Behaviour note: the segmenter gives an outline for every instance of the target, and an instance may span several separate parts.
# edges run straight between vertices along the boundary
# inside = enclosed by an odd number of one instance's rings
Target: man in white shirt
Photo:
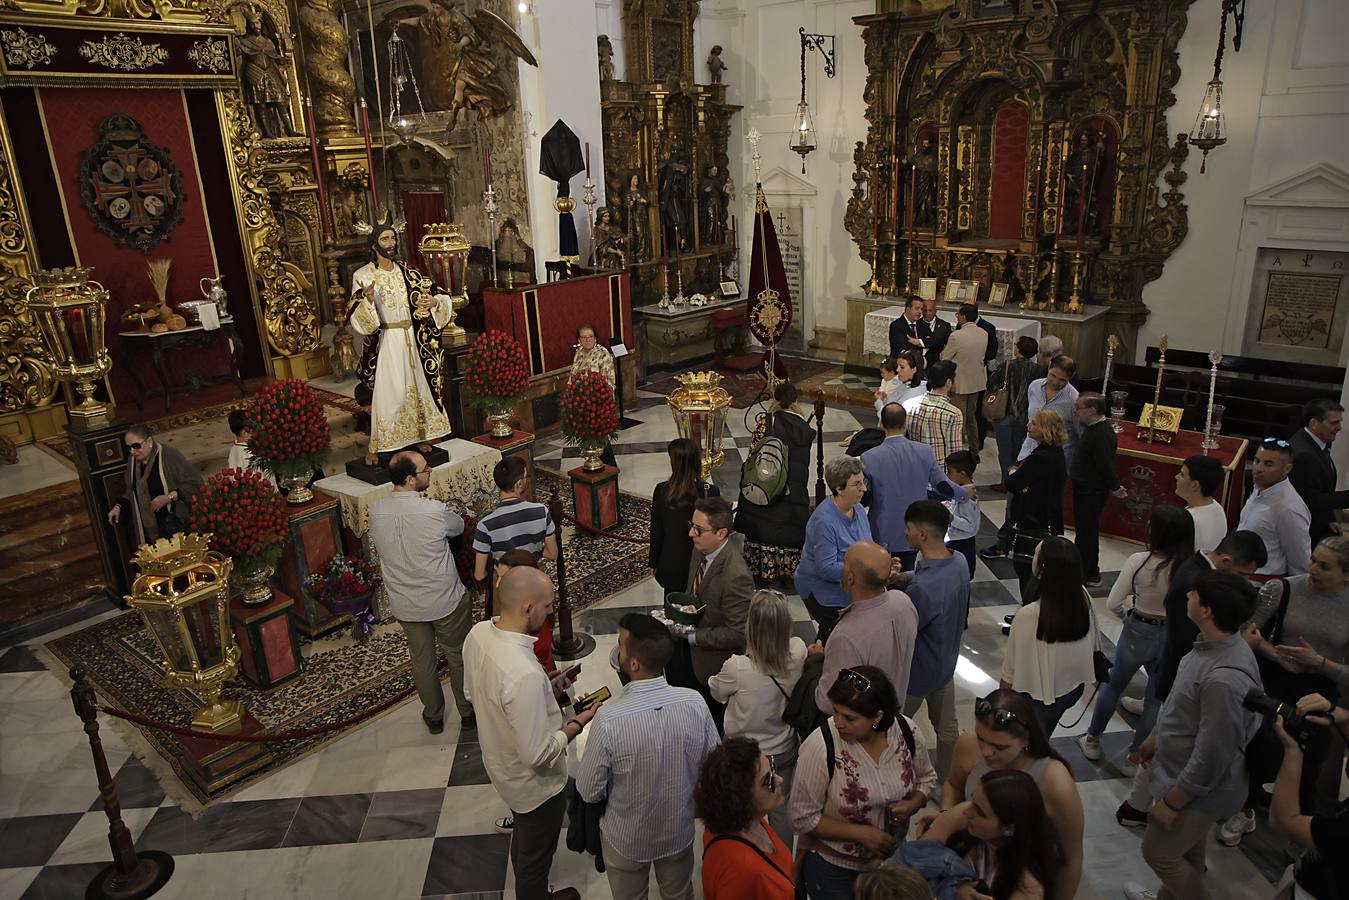
[[[460,578],[448,540],[463,533],[464,521],[443,503],[420,496],[430,483],[430,469],[421,453],[406,451],[396,454],[389,462],[394,492],[370,507],[369,532],[380,561],[381,571],[391,611],[404,630],[407,640],[414,682],[423,705],[423,718],[432,735],[443,731],[444,697],[437,671],[437,641],[445,652],[449,679],[464,730],[474,728],[474,712],[464,693],[463,645],[471,623],[471,601]]]
[[[556,593],[549,576],[537,569],[519,566],[505,573],[494,596],[498,615],[473,627],[464,645],[467,696],[475,701],[484,767],[496,791],[515,814],[510,856],[519,900],[580,900],[575,888],[549,892],[548,877],[565,813],[566,757],[568,747],[599,709],[598,705],[565,721],[556,701],[557,689],[565,690],[566,681],[555,688],[533,654],[534,637],[554,608]]]
[[[1175,494],[1185,502],[1187,510],[1194,520],[1196,551],[1213,551],[1228,533],[1227,512],[1215,497],[1221,490],[1224,480],[1224,469],[1222,463],[1214,457],[1196,455],[1186,459],[1179,468],[1175,479],[1176,485]]]
[[[1256,575],[1289,575],[1306,574],[1309,570],[1311,555],[1310,528],[1310,511],[1289,480],[1292,469],[1292,450],[1289,441],[1267,437],[1256,452],[1252,467],[1253,491],[1241,512],[1238,529],[1255,532],[1262,538],[1267,552],[1267,564],[1256,571]]]

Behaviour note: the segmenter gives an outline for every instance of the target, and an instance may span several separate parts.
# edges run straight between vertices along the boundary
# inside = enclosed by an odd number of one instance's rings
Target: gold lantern
[[[418,248],[436,284],[445,289],[451,298],[451,314],[449,322],[442,331],[442,341],[453,344],[464,342],[467,337],[465,329],[455,322],[455,313],[467,305],[469,300],[466,281],[468,260],[471,246],[463,234],[461,225],[452,223],[437,223],[426,226]]]
[[[106,304],[110,293],[100,283],[89,278],[93,269],[86,267],[70,267],[36,271],[31,277],[34,284],[26,294],[27,304],[36,320],[52,362],[53,373],[62,381],[73,384],[82,401],[67,411],[73,427],[86,429],[107,425],[111,411],[107,405],[92,399],[98,384],[111,368],[112,363],[105,344]]]
[[[711,472],[726,459],[721,446],[724,433],[726,412],[731,402],[730,394],[719,385],[723,377],[716,372],[685,373],[675,377],[681,386],[673,391],[667,398],[680,437],[691,439],[700,446],[703,478],[709,479]]]
[[[232,560],[208,548],[210,534],[181,533],[142,546],[132,560],[141,570],[127,599],[130,605],[139,611],[165,657],[163,667],[169,688],[193,691],[206,702],[193,716],[192,727],[215,732],[237,731],[242,723],[242,703],[238,700],[222,701],[220,695],[224,684],[237,674],[240,655],[229,621],[229,577],[233,564]]]

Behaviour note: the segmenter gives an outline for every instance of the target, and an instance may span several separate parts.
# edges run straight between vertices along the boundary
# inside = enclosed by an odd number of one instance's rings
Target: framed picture
[[[1009,283],[992,283],[989,298],[989,305],[993,307],[1005,307],[1009,290]]]
[[[919,278],[918,287],[918,295],[925,300],[936,300],[937,294],[937,283],[938,279],[934,277]]]
[[[956,304],[961,304],[969,302],[975,302],[978,294],[978,282],[953,279],[947,279],[944,302]]]
[[[729,280],[720,282],[720,293],[723,298],[733,298],[740,296],[740,290],[737,283],[733,280]]]

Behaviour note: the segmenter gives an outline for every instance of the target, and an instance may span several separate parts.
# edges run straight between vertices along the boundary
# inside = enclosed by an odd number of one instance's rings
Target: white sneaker
[[[1101,759],[1102,755],[1102,750],[1099,738],[1088,734],[1083,734],[1076,739],[1076,741],[1086,759],[1092,761],[1097,761]]]
[[[1127,754],[1125,758],[1120,763],[1118,767],[1119,771],[1124,777],[1133,778],[1137,773],[1140,767],[1139,761],[1131,754]]]
[[[512,814],[498,819],[494,823],[495,832],[502,834],[512,834],[514,821]]]
[[[1253,810],[1244,810],[1235,814],[1224,822],[1220,828],[1218,836],[1219,841],[1226,846],[1231,847],[1238,846],[1244,835],[1253,832],[1256,827],[1255,814]]]
[[[1144,708],[1144,701],[1130,696],[1122,696],[1119,701],[1119,706],[1129,713],[1135,716],[1142,716]]]
[[[1124,888],[1124,894],[1127,900],[1157,900],[1157,893],[1136,882],[1128,882]]]

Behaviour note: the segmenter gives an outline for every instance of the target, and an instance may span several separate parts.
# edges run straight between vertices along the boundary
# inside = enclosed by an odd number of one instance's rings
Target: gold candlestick
[[[870,281],[866,288],[866,292],[870,296],[880,295],[883,290],[877,279],[877,268],[878,264],[879,244],[873,249],[872,269]]]
[[[898,280],[898,239],[896,235],[895,243],[892,246],[892,288],[891,293],[896,296],[901,296],[901,287]]]
[[[1072,291],[1065,311],[1071,313],[1080,313],[1084,310],[1081,300],[1083,253],[1079,250],[1075,250],[1073,256]]]
[[[1165,357],[1168,345],[1168,336],[1162,335],[1159,344],[1159,355],[1158,368],[1154,393],[1154,398],[1148,418],[1147,425],[1140,437],[1149,442],[1155,441],[1156,426],[1165,367]]]

